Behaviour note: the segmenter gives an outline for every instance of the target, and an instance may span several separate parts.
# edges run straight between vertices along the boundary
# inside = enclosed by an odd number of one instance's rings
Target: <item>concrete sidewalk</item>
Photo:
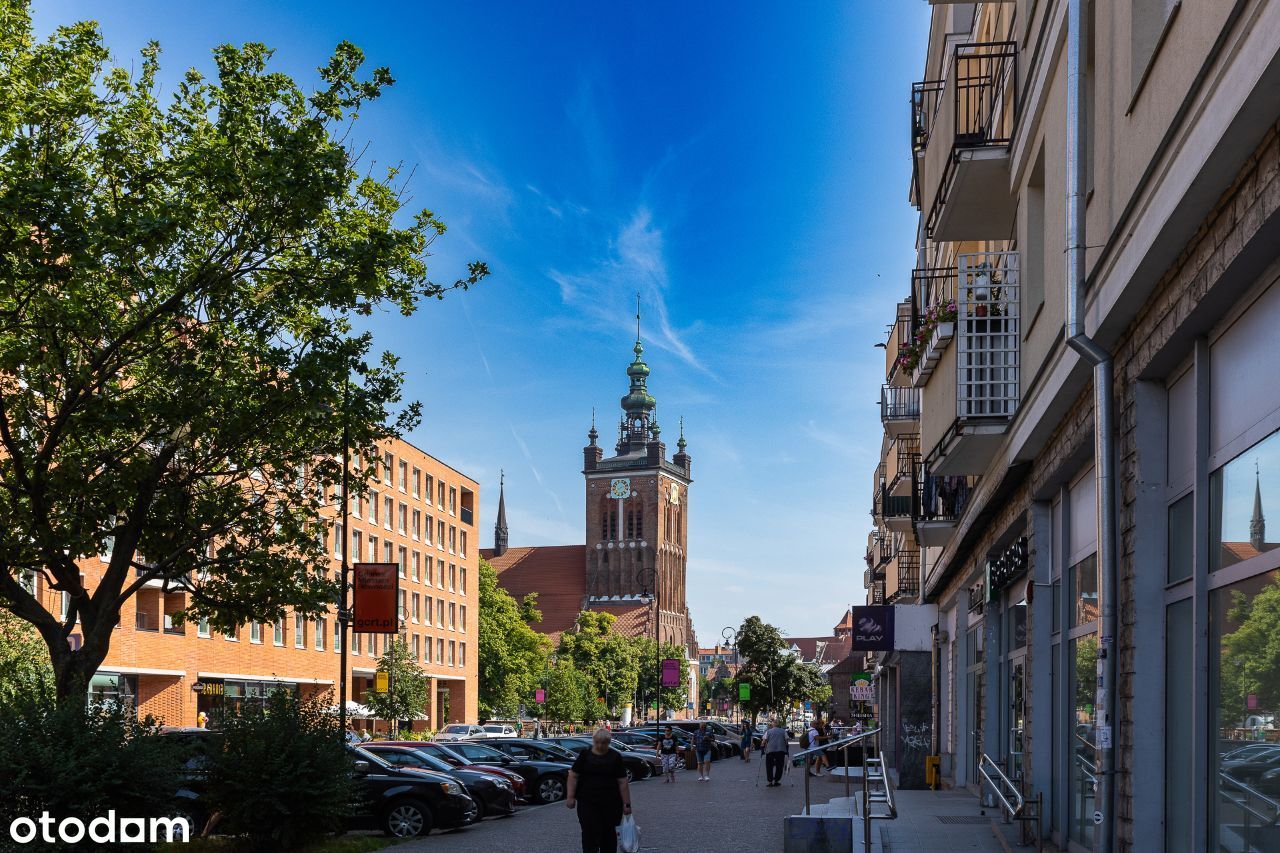
[[[872,820],[872,853],[931,853],[942,850],[952,853],[971,851],[975,853],[1022,853],[1035,850],[1034,845],[1018,847],[1018,826],[1003,824],[998,809],[982,809],[976,797],[966,790],[904,791],[895,789],[897,820]],[[860,805],[860,784],[855,787],[855,797],[843,798],[843,783],[830,784],[813,784],[814,815],[827,817],[856,816]],[[855,819],[853,853],[863,853],[863,832],[861,819]]]

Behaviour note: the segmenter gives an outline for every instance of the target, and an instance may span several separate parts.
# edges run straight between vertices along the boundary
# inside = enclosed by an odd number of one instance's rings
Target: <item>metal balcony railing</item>
[[[882,490],[881,517],[886,519],[893,518],[905,518],[911,516],[912,508],[912,500],[910,495],[898,496],[891,495],[888,491]]]
[[[874,583],[870,589],[870,602],[873,604],[883,604],[885,596],[885,586],[884,581],[880,581]]]
[[[959,255],[957,305],[957,418],[1009,418],[1016,412],[1019,397],[1020,314],[1018,252],[994,252]]]
[[[913,320],[913,333],[921,327],[931,312],[940,312],[955,313],[957,271],[955,267],[929,268],[913,268],[911,284],[911,296]]]
[[[895,460],[894,470],[888,473],[891,477],[888,487],[890,492],[896,492],[900,483],[912,482],[921,462],[921,446],[919,433],[909,433],[898,436],[893,442],[894,446],[892,455]],[[890,514],[886,507],[886,515]],[[896,515],[901,513],[892,513]]]
[[[919,594],[920,586],[920,555],[919,550],[901,550],[897,556],[898,580],[898,597],[915,596]]]
[[[978,478],[970,476],[935,476],[926,474],[924,462],[916,466],[913,518],[918,522],[956,522],[963,514]]]
[[[911,103],[912,124],[911,135],[913,153],[920,153],[927,147],[944,87],[946,81],[938,80],[916,82],[912,84]]]
[[[913,387],[899,387],[886,384],[882,385],[880,407],[882,421],[901,420],[918,420],[920,416],[920,389]]]
[[[469,525],[473,524],[473,511],[470,507],[463,506],[460,510],[460,517],[462,522]]]
[[[913,322],[909,309],[904,305],[894,322],[889,325],[886,343],[886,377],[891,380],[901,367],[899,361],[905,350],[911,343],[913,331]]]

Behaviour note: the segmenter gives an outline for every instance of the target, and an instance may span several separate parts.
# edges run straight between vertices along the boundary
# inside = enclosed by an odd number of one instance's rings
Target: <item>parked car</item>
[[[430,771],[447,775],[459,782],[477,805],[476,821],[489,816],[508,816],[515,813],[515,794],[512,784],[500,775],[456,768],[412,744],[400,745],[379,743],[364,745],[365,750],[400,768],[418,771]]]
[[[172,817],[182,818],[188,824],[188,839],[199,835],[209,818],[209,809],[206,798],[207,767],[210,753],[221,748],[222,734],[215,730],[196,727],[167,727],[161,727],[161,736],[176,743],[176,748],[181,766],[179,770],[179,786],[176,793]]]
[[[1270,750],[1262,753],[1248,756],[1240,759],[1224,760],[1221,765],[1222,771],[1233,778],[1247,785],[1252,785],[1258,781],[1262,775],[1271,770],[1280,768],[1280,745],[1273,745]]]
[[[655,749],[657,739],[652,731],[644,732],[637,730],[626,730],[613,732],[613,739],[631,749],[638,751],[646,751]]]
[[[435,741],[455,741],[482,738],[486,736],[484,729],[477,725],[461,724],[449,724],[433,737]]]
[[[740,754],[741,750],[738,742],[719,733],[709,726],[713,738],[716,742],[716,748],[712,753],[712,760],[731,757],[735,755]],[[669,722],[675,729],[684,731],[692,736],[699,730],[699,721],[678,720]]]
[[[526,785],[524,776],[510,768],[492,764],[474,763],[449,750],[447,744],[431,742],[389,741],[388,744],[409,746],[419,749],[453,767],[468,770],[499,775],[511,782],[516,798],[520,800],[526,799]]]
[[[442,745],[462,759],[477,763],[493,764],[513,770],[524,776],[526,788],[532,800],[538,803],[549,803],[564,799],[567,786],[567,777],[571,762],[562,760],[552,761],[536,759],[516,759],[495,748],[500,741],[479,742],[475,741],[453,741]]]
[[[500,723],[491,723],[481,726],[484,733],[483,737],[487,738],[504,737],[519,737],[521,733],[516,727],[510,724]]]
[[[1220,759],[1222,762],[1243,760],[1248,759],[1265,754],[1277,748],[1277,744],[1265,743],[1251,743],[1245,745],[1239,746],[1223,754]]]
[[[362,747],[348,746],[352,759],[352,771],[361,784],[362,795],[347,823],[350,829],[377,828],[394,837],[405,838],[428,834],[434,828],[455,828],[472,822],[477,818],[478,807],[459,782],[444,774],[396,767]]]
[[[641,752],[628,749],[622,744],[611,740],[610,747],[621,755],[627,775],[628,781],[642,780],[661,773],[661,760],[651,752]],[[592,748],[591,737],[572,737],[566,736],[546,739],[544,740],[572,750],[575,756],[583,750]]]

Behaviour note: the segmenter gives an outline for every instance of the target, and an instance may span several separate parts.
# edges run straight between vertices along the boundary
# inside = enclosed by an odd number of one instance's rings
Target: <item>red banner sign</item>
[[[398,612],[398,565],[394,563],[354,563],[352,567],[353,577],[354,610],[352,628],[357,633],[397,634],[399,625]]]
[[[678,688],[680,684],[680,678],[681,660],[668,658],[662,660],[661,669],[661,686],[664,688]]]

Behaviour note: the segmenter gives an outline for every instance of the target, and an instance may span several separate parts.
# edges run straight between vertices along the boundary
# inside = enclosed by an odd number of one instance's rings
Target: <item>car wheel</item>
[[[551,803],[561,801],[565,796],[565,781],[564,777],[552,775],[539,780],[537,787],[537,796],[540,803]]]
[[[194,839],[199,837],[207,821],[205,815],[196,807],[181,803],[174,807],[173,813],[169,816],[173,819],[182,821],[187,827],[187,839]]]
[[[653,767],[646,762],[642,767],[641,772],[639,777],[641,780],[649,778],[654,774]]]
[[[395,802],[388,808],[383,817],[383,828],[387,835],[399,838],[409,838],[429,834],[432,824],[431,813],[425,804],[415,799],[403,799]]]
[[[477,823],[487,816],[487,810],[486,805],[483,799],[477,796],[472,798],[478,808],[473,823]]]

